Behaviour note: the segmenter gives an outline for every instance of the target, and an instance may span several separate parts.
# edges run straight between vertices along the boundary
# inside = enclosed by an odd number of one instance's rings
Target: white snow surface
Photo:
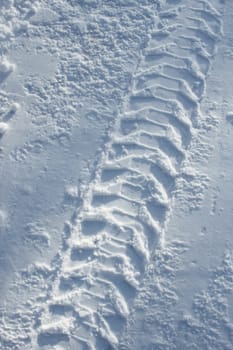
[[[0,0],[0,7],[0,297],[0,350],[187,350],[233,350],[233,344],[233,109],[233,1],[225,0]]]

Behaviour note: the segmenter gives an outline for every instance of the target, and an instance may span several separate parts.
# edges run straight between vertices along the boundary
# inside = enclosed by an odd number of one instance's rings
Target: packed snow
[[[229,0],[24,0],[0,0],[0,180],[0,349],[5,350],[153,350],[233,350],[233,242],[232,229],[233,207],[233,21],[233,2]]]

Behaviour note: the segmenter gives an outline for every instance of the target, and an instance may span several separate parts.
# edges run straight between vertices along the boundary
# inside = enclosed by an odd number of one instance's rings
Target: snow
[[[4,350],[55,349],[102,349],[204,349],[232,349],[233,333],[233,241],[232,237],[233,189],[233,105],[232,101],[233,39],[232,21],[233,5],[230,0],[121,0],[45,1],[3,0],[0,4],[0,173],[1,177],[0,204],[0,348]]]

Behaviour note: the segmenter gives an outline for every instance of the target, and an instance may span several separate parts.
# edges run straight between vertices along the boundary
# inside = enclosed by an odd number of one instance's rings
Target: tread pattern
[[[103,152],[101,160],[96,172],[96,177],[83,198],[83,206],[77,214],[65,247],[61,253],[61,266],[54,284],[51,298],[42,313],[40,325],[35,330],[35,347],[63,345],[65,349],[118,349],[118,336],[129,314],[134,297],[138,290],[151,254],[158,245],[163,245],[164,231],[170,210],[173,190],[195,127],[201,117],[200,102],[205,90],[206,77],[221,34],[221,16],[207,0],[189,0],[176,2],[166,1],[159,11],[159,23],[156,29],[151,33],[147,48],[143,50],[141,61],[135,74],[131,93],[117,122],[110,141]]]

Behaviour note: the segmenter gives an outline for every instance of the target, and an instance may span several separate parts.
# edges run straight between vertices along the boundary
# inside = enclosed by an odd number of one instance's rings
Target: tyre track
[[[142,278],[151,254],[159,246],[163,246],[165,229],[171,207],[172,195],[176,180],[181,173],[181,167],[194,130],[201,116],[200,101],[205,91],[206,78],[216,47],[216,43],[221,35],[221,22],[220,15],[206,0],[190,1],[184,5],[182,1],[172,7],[168,0],[159,13],[159,28],[153,31],[147,48],[142,52],[142,58],[134,78],[131,94],[127,100],[108,144],[103,152],[94,180],[85,194],[81,210],[77,213],[68,239],[61,255],[62,263],[53,287],[52,294],[42,314],[39,327],[35,330],[33,347],[63,345],[75,349],[114,349],[118,347],[118,336],[130,312],[134,297],[139,290]]]

